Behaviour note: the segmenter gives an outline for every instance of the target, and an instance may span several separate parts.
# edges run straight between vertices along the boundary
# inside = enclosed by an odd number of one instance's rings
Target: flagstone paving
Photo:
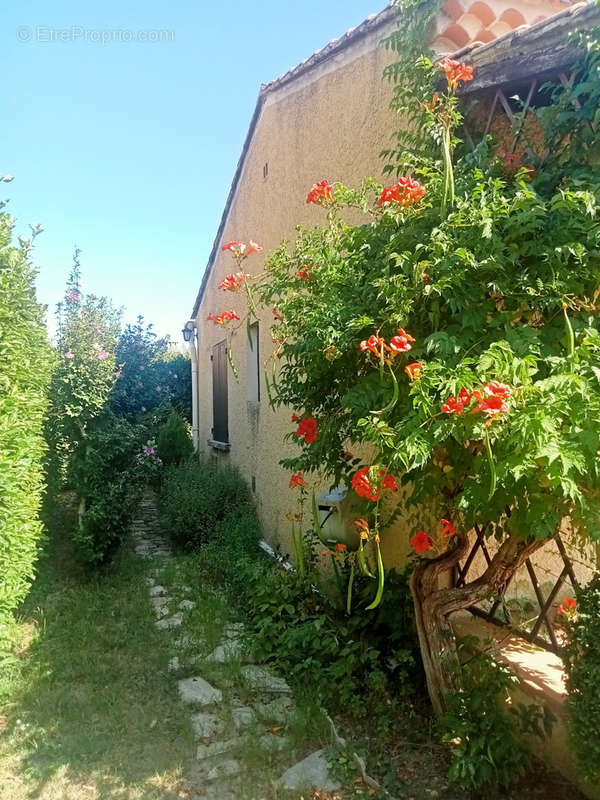
[[[149,598],[157,618],[155,624],[178,653],[169,660],[168,669],[177,683],[182,714],[188,714],[197,742],[196,759],[190,770],[194,780],[195,797],[216,800],[240,800],[253,797],[252,790],[244,780],[244,756],[248,746],[256,759],[256,747],[267,758],[276,753],[279,759],[289,753],[288,769],[283,768],[280,781],[281,797],[300,797],[288,790],[309,790],[313,787],[331,791],[340,785],[331,778],[323,751],[319,750],[300,760],[294,751],[285,730],[294,708],[291,689],[285,680],[267,666],[254,664],[243,640],[244,625],[237,622],[226,624],[219,644],[207,655],[187,657],[197,642],[187,633],[186,616],[194,611],[196,602],[180,598],[190,593],[189,588],[168,579],[178,572],[167,567],[174,565],[171,550],[161,531],[152,495],[146,495],[131,529],[136,553],[143,559],[156,559],[157,566],[150,573],[153,577],[147,579]],[[236,665],[239,672],[234,680]]]

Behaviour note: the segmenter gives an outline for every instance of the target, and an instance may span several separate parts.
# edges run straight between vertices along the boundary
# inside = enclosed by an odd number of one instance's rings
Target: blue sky
[[[45,230],[37,239],[35,260],[39,267],[38,294],[52,312],[63,291],[75,243],[80,248],[86,290],[111,296],[117,306],[126,305],[126,320],[142,312],[160,333],[176,334],[189,313],[202,276],[261,83],[273,79],[386,4],[385,0],[306,0],[294,4],[264,0],[257,3],[229,0],[208,3],[179,0],[22,0],[1,11],[0,43],[10,79],[2,95],[3,124],[0,173],[16,176],[11,184],[0,184],[2,198],[10,198],[9,210],[17,219],[17,233],[29,233],[28,223],[41,223]],[[166,31],[167,41],[126,41],[128,37],[157,36],[150,31]],[[124,41],[99,41],[112,31]]]

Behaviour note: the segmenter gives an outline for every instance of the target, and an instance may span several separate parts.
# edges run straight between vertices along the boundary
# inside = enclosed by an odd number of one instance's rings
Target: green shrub
[[[571,739],[582,775],[590,781],[597,782],[600,778],[600,574],[597,574],[588,585],[577,593],[578,606],[576,614],[568,624],[569,639],[565,655],[568,697],[567,704],[570,722]]]
[[[191,461],[167,469],[162,484],[159,497],[159,511],[164,527],[176,543],[187,548],[197,547],[215,537],[218,523],[252,505],[250,490],[236,469],[228,465],[213,465],[206,462]],[[161,455],[159,439],[159,455]]]
[[[68,280],[63,300],[57,307],[57,363],[49,390],[50,401],[45,429],[49,453],[47,472],[53,495],[72,477],[73,460],[85,443],[87,436],[104,413],[116,379],[114,349],[120,325],[120,314],[106,298],[83,294],[81,288],[81,276],[78,259],[79,251],[75,250],[74,264]],[[75,483],[72,487],[81,499],[80,487]]]
[[[244,504],[239,508],[229,512],[216,526],[213,543],[218,552],[226,555],[228,562],[233,563],[249,558],[256,560],[259,542],[262,536],[261,526],[254,505]]]
[[[525,773],[530,760],[529,753],[520,736],[530,734],[543,738],[550,734],[553,717],[551,712],[537,705],[507,705],[508,693],[519,681],[508,668],[497,663],[485,654],[470,659],[463,667],[464,689],[446,695],[447,710],[438,723],[442,739],[452,745],[452,758],[449,774],[450,781],[466,790],[500,787],[505,788]]]
[[[167,419],[166,423],[161,427],[158,436],[157,444],[158,454],[165,465],[170,466],[180,464],[189,458],[193,453],[193,445],[190,433],[189,426],[180,414],[176,411],[172,411]]]
[[[342,609],[331,604],[328,598],[312,589],[308,581],[299,579],[298,575],[270,563],[266,565],[243,566],[235,582],[235,594],[246,610],[255,638],[257,656],[262,660],[275,662],[300,685],[310,685],[318,699],[357,717],[393,710],[402,699],[414,692],[421,680],[417,667],[418,646],[412,618],[407,576],[388,572],[387,603],[370,613],[357,612],[349,617]],[[364,585],[357,579],[356,600],[365,604],[371,600],[371,587]]]
[[[25,597],[33,575],[38,543],[42,532],[39,513],[43,485],[42,466],[44,447],[41,431],[47,403],[47,390],[52,364],[51,350],[47,342],[43,307],[36,301],[34,280],[36,273],[30,261],[30,243],[22,241],[18,247],[11,245],[13,219],[3,212],[0,216],[0,627],[8,618],[9,614]]]
[[[94,496],[84,514],[81,528],[75,528],[73,536],[80,558],[90,565],[107,561],[124,539],[127,534],[138,499],[137,493],[133,493],[126,475],[118,475],[116,479],[107,484],[102,494]]]
[[[100,419],[76,452],[73,465],[73,482],[78,486],[80,499],[83,503],[79,526],[73,534],[81,559],[90,564],[104,562],[112,555],[127,533],[145,478],[144,460],[140,436],[145,432],[127,421],[108,414]]]

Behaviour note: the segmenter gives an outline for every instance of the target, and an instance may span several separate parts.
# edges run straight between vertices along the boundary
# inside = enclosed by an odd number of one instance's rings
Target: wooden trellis
[[[507,150],[508,154],[514,154],[520,141],[524,144],[523,150],[530,158],[535,155],[535,146],[528,138],[525,128],[525,124],[528,117],[532,112],[534,101],[542,99],[539,90],[542,82],[536,77],[528,81],[523,92],[523,85],[520,86],[519,100],[522,93],[525,98],[519,111],[514,111],[509,100],[516,95],[507,88],[496,88],[492,96],[484,128],[481,134],[483,139],[489,134],[494,120],[498,114],[504,114],[510,125],[513,134],[511,144]],[[575,78],[574,73],[560,72],[551,80],[558,81],[566,88],[571,87]],[[467,144],[474,150],[476,145],[475,138],[469,129],[468,118],[463,124],[463,133]],[[572,104],[577,108],[581,107],[579,101],[575,99]],[[479,93],[475,93],[471,97],[477,97]],[[545,80],[550,80],[547,76]]]
[[[571,561],[559,533],[553,539],[561,558],[563,566],[550,591],[545,596],[533,563],[531,559],[525,560],[525,568],[533,589],[538,608],[530,630],[525,629],[515,622],[506,601],[506,592],[510,584],[510,580],[493,599],[488,610],[478,605],[471,606],[468,611],[474,615],[480,617],[493,624],[506,628],[526,640],[550,651],[560,654],[561,647],[556,637],[550,611],[561,589],[568,577],[574,590],[579,585]],[[481,553],[488,567],[491,563],[492,557],[485,541],[485,528],[476,525],[475,530],[476,538],[470,551],[462,564],[457,567],[455,574],[455,587],[462,587],[480,576],[472,574],[476,556]],[[540,635],[543,628],[547,632],[548,640]]]
[[[510,581],[492,600],[489,609],[476,605],[469,608],[470,613],[491,623],[508,629],[527,641],[559,654],[561,647],[557,639],[550,613],[554,603],[566,580],[570,580],[574,590],[578,585],[572,564],[560,535],[553,537],[563,566],[550,591],[545,596],[532,559],[527,559],[524,566],[530,582],[538,609],[530,629],[525,629],[514,620],[506,600],[506,594]],[[508,153],[514,153],[521,141],[522,148],[531,158],[535,153],[534,146],[527,136],[525,128],[526,119],[532,111],[532,104],[539,96],[540,81],[536,76],[527,82],[525,92],[520,91],[525,97],[520,110],[515,112],[511,106],[509,89],[497,87],[490,99],[485,125],[481,135],[487,137],[497,114],[504,114],[510,123],[512,139]],[[455,586],[461,587],[479,576],[473,574],[476,556],[480,553],[488,567],[492,558],[485,540],[485,528],[475,526],[476,538],[470,551],[462,564],[455,570]],[[574,75],[562,72],[555,77],[565,88],[572,85]],[[475,149],[475,141],[466,121],[463,127],[466,142]]]

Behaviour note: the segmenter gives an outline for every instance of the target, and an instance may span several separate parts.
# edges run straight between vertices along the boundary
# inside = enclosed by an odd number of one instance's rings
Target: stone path
[[[267,666],[254,664],[243,641],[243,624],[231,623],[225,627],[220,643],[208,655],[188,657],[194,643],[186,628],[186,619],[196,603],[184,597],[192,591],[176,579],[176,560],[161,532],[152,495],[145,495],[131,529],[136,554],[144,559],[154,559],[151,574],[147,579],[150,600],[157,618],[156,625],[179,651],[169,662],[169,670],[177,681],[182,713],[188,713],[197,743],[196,758],[191,770],[197,799],[239,800],[258,797],[244,779],[245,765],[250,757],[255,763],[271,758],[287,759],[288,768],[282,770],[277,797],[296,798],[313,787],[328,791],[336,791],[341,785],[329,775],[327,760],[322,750],[318,750],[299,760],[285,731],[294,708],[292,693],[286,681]]]

